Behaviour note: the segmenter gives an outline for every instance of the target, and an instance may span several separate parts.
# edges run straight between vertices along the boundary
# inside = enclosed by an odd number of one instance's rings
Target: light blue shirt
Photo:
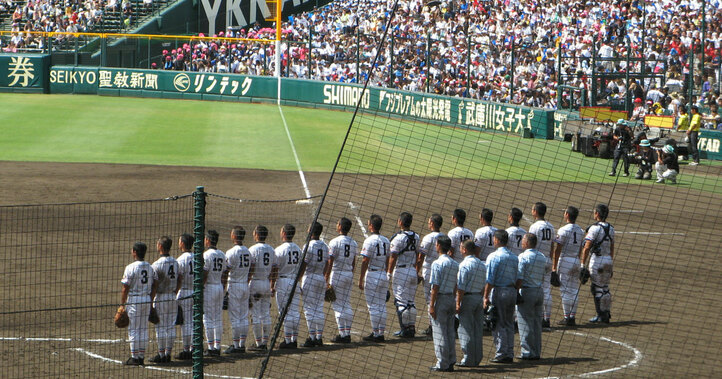
[[[512,254],[510,250],[506,247],[500,247],[487,257],[486,263],[487,267],[486,276],[486,282],[496,287],[513,287],[517,279],[518,265],[518,259],[516,255]]]
[[[465,259],[459,264],[459,271],[457,279],[457,288],[467,293],[481,293],[485,285],[486,273],[486,267],[483,261],[472,255],[463,258]]]
[[[432,263],[431,270],[430,284],[439,286],[438,294],[450,294],[454,293],[454,289],[457,281],[457,277],[459,270],[459,263],[454,260],[446,254],[442,254],[437,260]]]
[[[542,286],[546,267],[548,262],[543,253],[535,249],[528,249],[518,256],[518,279],[522,279],[522,286],[528,288],[538,288]]]

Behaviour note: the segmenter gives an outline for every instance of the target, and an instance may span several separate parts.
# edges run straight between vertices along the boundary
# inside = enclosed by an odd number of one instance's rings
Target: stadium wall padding
[[[410,117],[438,124],[466,127],[472,129],[511,132],[527,137],[554,139],[554,111],[467,99],[372,87],[365,94],[360,85],[284,78],[281,84],[281,99],[283,103],[332,109],[353,110],[362,93],[361,107],[368,111],[378,110],[399,118]],[[89,67],[55,66],[50,69],[50,93],[75,93],[120,96],[159,97],[163,98],[261,102],[276,102],[277,78],[226,74]]]
[[[4,54],[0,53],[0,92],[17,92],[46,93],[49,86],[48,75],[50,64],[50,55],[44,54]]]

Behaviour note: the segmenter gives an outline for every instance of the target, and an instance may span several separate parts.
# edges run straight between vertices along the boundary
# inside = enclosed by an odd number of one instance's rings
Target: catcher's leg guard
[[[400,327],[402,331],[406,329],[406,325],[404,322],[404,313],[407,309],[408,306],[402,301],[398,299],[394,298],[394,304],[396,308],[396,311]]]
[[[610,311],[611,307],[611,294],[608,286],[602,286],[604,287],[600,287],[601,293],[601,294],[599,302],[599,307],[600,311],[605,312],[606,312]]]
[[[590,289],[594,299],[595,308],[597,315],[601,315],[602,312],[600,306],[600,299],[602,295],[601,290],[602,289],[594,284],[591,284]]]

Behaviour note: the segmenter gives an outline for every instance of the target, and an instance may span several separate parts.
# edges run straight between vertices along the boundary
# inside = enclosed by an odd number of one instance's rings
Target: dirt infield
[[[484,360],[479,368],[461,370],[453,375],[531,377],[597,375],[632,377],[713,376],[722,370],[719,352],[722,334],[717,327],[719,290],[722,286],[722,270],[708,257],[719,250],[719,231],[722,195],[692,191],[682,182],[677,186],[606,185],[575,183],[488,181],[348,175],[335,178],[341,190],[361,180],[381,187],[392,181],[396,189],[411,186],[430,189],[430,200],[439,193],[439,205],[404,199],[404,207],[417,215],[414,224],[419,235],[427,233],[422,219],[434,211],[449,216],[456,203],[471,204],[467,228],[476,229],[479,210],[485,206],[498,210],[495,225],[504,225],[505,212],[512,206],[520,206],[527,214],[534,201],[542,198],[549,206],[549,220],[559,227],[562,210],[571,203],[583,209],[578,223],[584,227],[591,222],[591,209],[598,201],[609,200],[618,241],[612,290],[614,298],[611,325],[597,326],[585,322],[595,313],[588,287],[581,288],[577,329],[554,328],[544,334],[542,361],[495,366],[486,362],[493,352],[491,336],[484,336]],[[296,172],[158,166],[0,162],[4,190],[0,195],[0,205],[155,199],[191,193],[197,185],[204,185],[207,192],[246,199],[278,200],[304,197]],[[166,377],[190,372],[190,366],[175,362],[160,369],[122,367],[118,362],[128,357],[125,331],[114,328],[110,321],[114,307],[92,310],[74,309],[55,312],[3,315],[0,322],[1,354],[9,358],[0,371],[0,376]],[[91,248],[74,250],[69,254],[42,261],[45,252],[22,247],[0,254],[0,262],[15,269],[0,273],[1,309],[52,308],[66,306],[74,293],[89,304],[109,304],[119,301],[121,268],[131,260],[120,252],[107,263],[95,256],[108,253]],[[330,344],[317,350],[304,349],[274,356],[269,365],[268,377],[390,377],[429,376],[428,369],[434,362],[433,343],[422,336],[408,342],[390,336],[387,344],[354,343],[348,346]],[[342,191],[336,191],[320,216],[327,229],[339,216],[366,218],[373,212],[385,211],[384,234],[391,234],[393,221],[400,208],[392,198],[377,194],[358,194],[354,209],[347,204]],[[261,357],[253,353],[237,358],[220,357],[207,362],[205,375],[256,376]],[[352,301],[356,311],[352,339],[357,341],[370,330],[364,299],[356,288]],[[312,194],[321,194],[330,175],[323,173],[306,173]],[[87,239],[90,247],[107,247],[98,241],[125,226],[119,222]],[[333,313],[326,304],[326,342],[336,334]],[[224,215],[213,215],[214,220],[233,216],[237,205],[229,201],[219,203]],[[418,290],[419,330],[427,326],[423,297]],[[558,289],[554,289],[553,324],[561,317]],[[388,305],[387,333],[396,330],[395,311]],[[189,219],[160,230],[186,231]],[[36,221],[49,233],[37,237],[52,239],[55,226]],[[32,301],[13,294],[31,287]],[[307,329],[302,319],[299,340],[305,339]],[[2,231],[12,214],[5,207]],[[354,227],[354,238],[363,240],[359,227]],[[51,267],[36,267],[40,261],[53,262]],[[219,230],[231,224],[218,221]],[[150,352],[156,346],[151,332]],[[271,245],[278,242],[273,228]],[[92,267],[101,267],[100,274],[93,274]],[[228,333],[228,320],[224,313],[224,325]],[[219,248],[230,247],[225,239]],[[118,245],[128,246],[127,238]],[[85,227],[78,226],[78,237]],[[526,218],[521,227],[529,227]]]

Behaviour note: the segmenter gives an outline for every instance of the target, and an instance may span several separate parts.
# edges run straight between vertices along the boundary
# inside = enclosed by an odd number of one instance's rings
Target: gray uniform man
[[[521,291],[522,303],[518,305],[517,315],[519,330],[521,349],[520,359],[527,360],[539,360],[541,352],[542,324],[542,318],[544,299],[542,286],[549,259],[542,253],[534,248],[537,246],[537,235],[528,232],[523,238],[522,245],[525,250],[518,258],[518,278],[515,286]]]
[[[429,313],[432,324],[434,346],[437,362],[430,370],[442,372],[453,372],[456,360],[455,345],[455,333],[454,322],[455,318],[454,299],[459,265],[453,258],[453,251],[451,247],[451,239],[447,236],[442,235],[437,238],[436,247],[440,257],[432,263],[430,280],[431,290]]]
[[[460,265],[457,280],[456,312],[459,316],[460,324],[458,330],[459,339],[464,356],[458,366],[467,367],[473,367],[478,366],[483,356],[482,344],[483,332],[483,290],[485,285],[486,269],[484,262],[476,257],[477,248],[473,240],[465,240],[460,247],[464,258]]]
[[[487,267],[486,283],[484,291],[484,308],[491,304],[495,307],[498,317],[496,326],[492,332],[496,348],[496,356],[489,361],[496,363],[512,363],[514,355],[513,351],[514,337],[514,313],[517,294],[515,287],[518,273],[518,258],[507,247],[509,236],[505,230],[497,230],[494,234],[494,245],[498,249],[488,256],[486,261]]]

